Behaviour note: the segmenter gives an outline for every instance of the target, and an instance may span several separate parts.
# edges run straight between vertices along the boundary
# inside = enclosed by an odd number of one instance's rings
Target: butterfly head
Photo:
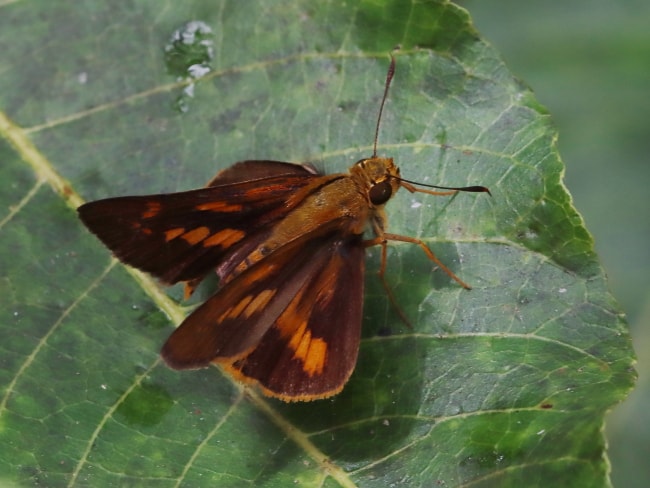
[[[400,186],[400,174],[399,169],[394,163],[392,158],[383,158],[374,156],[370,158],[360,160],[352,167],[350,171],[353,177],[368,195],[368,199],[373,206],[379,206],[384,204],[393,196]]]

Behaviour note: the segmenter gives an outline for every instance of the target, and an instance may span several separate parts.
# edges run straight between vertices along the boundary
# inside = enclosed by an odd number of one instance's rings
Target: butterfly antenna
[[[491,197],[491,192],[487,187],[481,186],[454,187],[450,187],[434,185],[426,184],[404,179],[402,178],[396,177],[399,181],[410,184],[420,186],[431,188],[446,190],[456,191],[471,192],[487,192]]]
[[[390,85],[395,72],[395,58],[391,53],[391,61],[388,70],[386,78],[384,94],[381,102],[378,116],[374,140],[373,153],[372,157],[374,158],[377,157],[377,144],[380,124],[385,102],[386,101]]]

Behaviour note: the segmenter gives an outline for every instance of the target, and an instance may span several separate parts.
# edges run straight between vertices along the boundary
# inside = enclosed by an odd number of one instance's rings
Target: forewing
[[[246,181],[251,181],[269,178],[271,177],[288,176],[318,175],[318,172],[310,165],[297,164],[285,162],[266,160],[249,160],[239,162],[219,172],[206,186],[216,186]]]
[[[354,368],[358,351],[362,316],[364,259],[364,250],[360,236],[341,237],[335,233],[325,238],[287,245],[273,254],[272,259],[265,258],[228,283],[189,317],[171,336],[163,348],[162,355],[170,366],[177,368],[193,368],[206,366],[212,361],[222,364],[241,380],[259,383],[265,393],[287,400],[310,400],[330,396],[341,390]]]
[[[81,220],[122,261],[152,274],[166,283],[201,279],[209,270],[216,267],[230,256],[244,256],[258,245],[268,234],[270,227],[301,201],[303,191],[310,192],[312,186],[318,189],[320,176],[304,166],[270,161],[244,161],[222,172],[205,188],[178,193],[110,198],[84,204],[78,210]]]

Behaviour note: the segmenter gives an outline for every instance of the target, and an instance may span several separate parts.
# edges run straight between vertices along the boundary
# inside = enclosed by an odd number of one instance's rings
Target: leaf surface
[[[562,182],[563,171],[550,118],[528,89],[517,82],[491,47],[479,38],[466,12],[446,2],[204,2],[122,4],[92,1],[70,3],[13,2],[0,6],[0,44],[7,47],[0,62],[0,237],[1,344],[0,479],[21,486],[287,486],[297,482],[303,486],[518,486],[527,485],[609,486],[602,428],[604,413],[625,396],[634,383],[633,354],[623,313],[610,294],[591,239]],[[342,394],[331,400],[287,405],[245,392],[214,368],[193,372],[172,372],[158,360],[158,350],[173,327],[188,311],[178,288],[167,290],[116,262],[77,219],[74,208],[83,201],[111,196],[185,190],[201,186],[220,169],[245,158],[312,162],[329,172],[342,171],[369,154],[390,51],[398,43],[397,70],[380,130],[378,154],[394,157],[406,179],[447,186],[485,184],[494,195],[460,194],[452,198],[400,192],[387,206],[390,232],[423,238],[440,258],[475,289],[466,292],[433,266],[415,245],[390,245],[387,276],[399,304],[414,323],[412,331],[401,322],[376,278],[378,251],[369,252],[363,340],[357,369]],[[198,53],[194,77],[181,74],[168,55],[174,32],[192,30],[192,19],[203,21],[210,54]]]

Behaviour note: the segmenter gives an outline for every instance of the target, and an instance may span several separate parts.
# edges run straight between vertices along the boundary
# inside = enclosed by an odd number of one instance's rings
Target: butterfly
[[[306,401],[330,397],[341,391],[355,367],[360,343],[364,291],[365,251],[369,246],[381,246],[380,279],[394,302],[384,277],[388,241],[402,241],[418,245],[434,263],[465,288],[470,288],[439,261],[423,240],[388,232],[384,206],[399,189],[436,195],[452,195],[459,191],[490,192],[485,186],[451,187],[418,184],[402,178],[392,158],[377,157],[377,140],[381,115],[395,69],[395,60],[392,55],[377,121],[373,155],[355,163],[347,173],[323,174],[310,165],[266,160],[241,161],[217,174],[204,188],[176,193],[110,198],[86,203],[77,209],[82,222],[123,262],[153,275],[165,284],[184,283],[186,298],[209,273],[216,271],[220,281],[218,290],[188,316],[166,341],[161,353],[168,366],[178,369],[194,369],[219,364],[237,380],[257,385],[264,394],[286,401]]]

